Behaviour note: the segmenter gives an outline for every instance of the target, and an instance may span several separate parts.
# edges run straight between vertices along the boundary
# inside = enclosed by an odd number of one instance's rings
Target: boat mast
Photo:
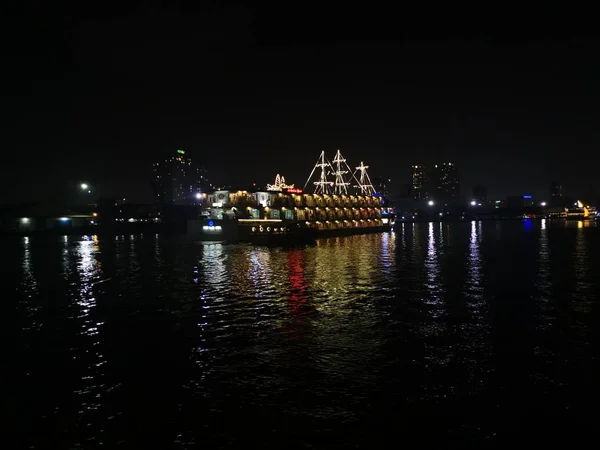
[[[368,166],[363,165],[365,164],[361,160],[360,166],[356,167],[356,171],[360,171],[360,177],[358,181],[358,187],[362,195],[374,195],[375,191],[374,187],[373,187],[369,176],[367,172]]]
[[[314,193],[319,194],[330,194],[330,188],[334,183],[327,180],[327,168],[331,168],[331,164],[326,160],[325,153],[326,152],[322,151],[317,162],[313,168],[304,186],[304,190],[305,189],[317,168],[320,168],[320,176],[319,180],[313,183],[315,186]]]
[[[345,163],[346,162],[341,153],[338,149],[333,162],[335,165],[335,169],[334,176],[335,174],[334,190],[334,194],[347,194],[347,187],[350,183],[345,181],[344,175],[349,172],[346,170],[342,170],[342,164],[348,167]]]

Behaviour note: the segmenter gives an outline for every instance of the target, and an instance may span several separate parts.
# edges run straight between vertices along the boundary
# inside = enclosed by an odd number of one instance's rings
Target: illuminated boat
[[[573,207],[567,208],[565,210],[565,216],[566,220],[593,220],[596,215],[596,208],[585,205],[579,200],[574,203]]]
[[[207,205],[210,212],[212,227],[202,222],[198,228],[202,238],[222,239],[235,220],[236,230],[227,240],[267,243],[275,243],[314,239],[320,237],[380,232],[390,230],[394,222],[392,209],[387,204],[387,200],[374,190],[366,171],[368,167],[361,163],[353,174],[338,149],[332,164],[326,159],[323,151],[304,187],[309,186],[316,172],[319,176],[313,183],[314,193],[307,193],[302,189],[286,184],[284,177],[277,175],[274,184],[267,186],[267,190],[225,190],[217,191],[207,196]],[[334,175],[334,179],[330,181],[327,175]],[[350,188],[351,180],[356,183]]]

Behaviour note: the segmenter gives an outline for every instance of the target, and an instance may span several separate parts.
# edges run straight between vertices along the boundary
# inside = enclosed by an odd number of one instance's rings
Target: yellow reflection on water
[[[382,268],[382,256],[391,260],[393,253],[392,246],[394,242],[389,234],[367,234],[328,240],[324,240],[316,246],[306,251],[303,275],[307,281],[307,289],[311,294],[307,299],[307,306],[311,314],[311,333],[313,337],[313,346],[318,350],[311,362],[325,377],[331,376],[338,377],[348,374],[348,368],[356,366],[369,367],[371,358],[377,358],[380,344],[379,337],[371,332],[379,317],[377,306],[385,292],[382,287],[388,274]]]
[[[380,274],[382,253],[386,254],[389,262],[391,259],[393,242],[389,234],[369,234],[347,237],[322,243],[310,253],[314,255],[313,286],[317,294],[315,307],[321,310],[335,313],[343,309],[354,295],[348,294],[364,295],[378,289],[373,282],[374,277]],[[386,246],[387,250],[381,248]]]

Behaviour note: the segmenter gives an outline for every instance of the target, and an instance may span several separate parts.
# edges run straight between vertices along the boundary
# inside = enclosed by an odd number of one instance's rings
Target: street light
[[[198,194],[197,192],[195,196],[196,198],[196,199],[200,200],[202,197],[202,195],[199,191]]]
[[[543,207],[544,207],[548,204],[545,202],[541,202],[540,206],[541,205]]]
[[[474,200],[473,199],[470,203],[471,206],[476,206],[477,202]]]
[[[433,200],[429,200],[428,203],[429,206],[433,206],[434,205],[434,201]]]
[[[81,183],[80,186],[81,189],[85,191],[86,190],[88,190],[88,186],[89,187],[87,183]]]

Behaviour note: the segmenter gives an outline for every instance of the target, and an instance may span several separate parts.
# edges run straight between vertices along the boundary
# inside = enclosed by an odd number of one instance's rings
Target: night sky
[[[392,178],[392,192],[400,192],[409,181],[410,165],[450,161],[460,165],[462,192],[469,197],[473,183],[486,184],[492,197],[528,193],[547,199],[550,181],[559,180],[573,196],[600,189],[597,162],[600,137],[598,40],[552,22],[545,29],[524,19],[514,25],[499,17],[479,16],[477,29],[469,26],[470,16],[460,22],[435,19],[407,11],[377,9],[324,6],[322,2],[264,4],[260,7],[222,1],[201,3],[142,6],[103,3],[85,4],[30,3],[3,16],[4,76],[3,162],[0,171],[0,203],[45,199],[60,194],[69,180],[85,180],[96,186],[99,194],[125,196],[134,201],[151,202],[150,165],[164,152],[183,147],[194,160],[205,165],[213,183],[241,186],[255,181],[261,186],[279,173],[302,187],[322,148],[332,156],[338,147],[354,166],[364,159],[372,175]]]

